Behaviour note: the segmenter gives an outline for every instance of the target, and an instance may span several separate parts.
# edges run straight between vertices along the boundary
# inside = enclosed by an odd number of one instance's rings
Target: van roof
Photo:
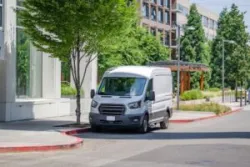
[[[171,70],[168,68],[157,67],[141,66],[119,66],[121,67],[112,68],[107,71],[109,76],[109,74],[122,73],[126,73],[134,75],[142,76],[143,77],[150,78],[153,72],[153,71],[158,70],[163,71],[167,73],[171,74]]]

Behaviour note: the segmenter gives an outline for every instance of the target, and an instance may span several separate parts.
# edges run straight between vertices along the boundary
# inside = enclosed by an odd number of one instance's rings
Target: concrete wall
[[[2,42],[3,46],[2,49],[3,53],[0,57],[0,121],[10,121],[28,119],[33,119],[51,117],[59,116],[70,115],[70,99],[61,99],[61,64],[58,59],[50,58],[48,54],[42,52],[41,73],[41,82],[41,88],[42,92],[41,94],[41,98],[17,98],[16,95],[16,13],[12,10],[16,8],[16,0],[4,0],[4,8],[3,17],[4,15],[3,31],[0,31],[0,45]],[[34,79],[31,83],[35,83]]]
[[[88,115],[90,111],[91,101],[93,101],[89,98],[82,98],[81,101],[81,114],[84,115]],[[70,113],[71,115],[75,115],[76,103],[76,99],[70,99]]]
[[[2,58],[0,61],[0,78],[1,76],[0,83],[0,121],[5,121],[7,113],[10,109],[10,104],[14,102],[15,100],[15,94],[16,90],[15,85],[16,77],[16,67],[15,69],[16,63],[16,56],[15,58],[16,52],[16,42],[15,44],[16,38],[16,33],[15,29],[16,21],[16,15],[12,8],[16,6],[16,1],[14,0],[6,0],[8,1],[4,1],[4,7],[3,14],[4,20],[3,27],[3,31],[1,31],[2,37],[3,49],[2,47],[3,53]]]

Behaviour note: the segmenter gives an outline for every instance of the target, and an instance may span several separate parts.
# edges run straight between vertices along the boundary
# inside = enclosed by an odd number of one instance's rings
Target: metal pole
[[[242,100],[243,96],[242,98],[243,93],[242,95],[243,91],[242,87],[243,85],[241,80],[241,84],[240,97],[240,107],[242,107],[243,103],[242,105]]]
[[[245,93],[244,97],[245,95],[245,107],[247,104],[247,92],[246,89],[244,93]]]
[[[224,104],[224,39],[223,41],[223,45],[222,48],[223,46],[222,50],[223,54],[222,52],[222,101]]]
[[[177,110],[179,110],[180,96],[180,50],[181,46],[179,45],[181,45],[180,38],[180,27],[181,26],[177,25],[178,29],[178,62],[177,60],[178,64],[177,77]]]

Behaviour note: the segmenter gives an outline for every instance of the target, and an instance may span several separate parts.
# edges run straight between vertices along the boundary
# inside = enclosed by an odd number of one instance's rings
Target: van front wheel
[[[167,129],[169,125],[169,114],[167,114],[162,122],[160,122],[160,128],[163,129]]]
[[[139,133],[143,133],[143,134],[148,132],[148,117],[146,114],[143,119],[142,123],[139,129]]]

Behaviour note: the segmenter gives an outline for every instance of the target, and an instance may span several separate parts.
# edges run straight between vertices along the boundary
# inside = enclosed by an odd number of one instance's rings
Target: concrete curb
[[[190,119],[176,120],[170,120],[171,123],[189,123],[199,121],[210,119],[212,119],[224,116],[238,112],[242,111],[243,108],[240,108],[233,110],[229,112],[224,113],[220,115],[211,116],[200,118],[194,119]]]
[[[29,152],[43,152],[52,151],[63,150],[67,150],[71,149],[78,148],[83,145],[83,141],[81,138],[70,136],[80,133],[87,132],[89,128],[83,128],[81,129],[76,129],[67,131],[59,132],[63,135],[68,135],[75,139],[75,141],[67,144],[55,145],[49,145],[31,146],[20,146],[14,147],[16,146],[10,147],[0,147],[0,153],[12,153]]]

